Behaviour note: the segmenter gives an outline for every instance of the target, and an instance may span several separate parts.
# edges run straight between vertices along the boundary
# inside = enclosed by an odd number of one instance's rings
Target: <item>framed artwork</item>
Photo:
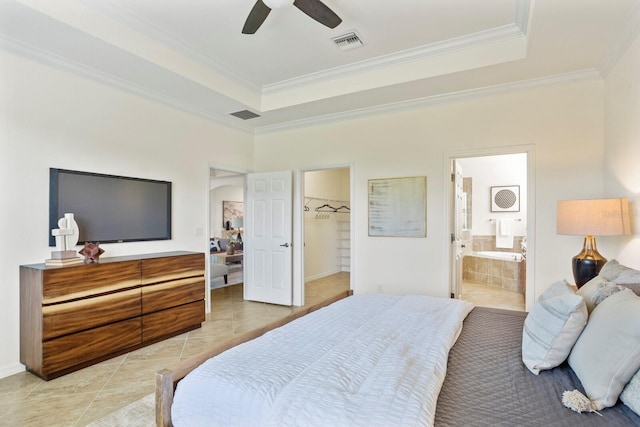
[[[368,236],[401,237],[426,237],[426,176],[418,176],[416,177],[406,177],[382,179],[372,179],[368,181]]]
[[[491,212],[520,212],[520,185],[513,185],[511,186],[494,186],[490,187],[491,191]]]
[[[243,202],[231,201],[223,201],[223,223],[222,225],[226,230],[227,226],[227,221],[230,225],[234,217],[243,217]]]

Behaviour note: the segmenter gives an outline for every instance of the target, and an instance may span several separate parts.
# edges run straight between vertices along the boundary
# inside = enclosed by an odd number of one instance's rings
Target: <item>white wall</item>
[[[444,160],[448,153],[527,144],[535,145],[536,215],[528,221],[536,221],[535,294],[539,295],[552,282],[561,278],[572,278],[570,260],[582,245],[578,236],[560,236],[555,234],[555,213],[557,200],[578,197],[598,196],[602,193],[603,117],[603,81],[594,80],[543,87],[487,98],[308,127],[256,135],[255,170],[305,169],[322,164],[354,163],[355,192],[352,196],[352,213],[355,217],[355,259],[351,260],[355,292],[376,292],[377,284],[382,284],[386,293],[412,293],[447,296],[449,291],[447,280],[447,254],[448,228],[444,205],[448,199],[445,180],[449,175],[443,170]],[[427,238],[370,238],[367,234],[367,179],[427,174]]]
[[[517,236],[526,236],[527,224],[527,154],[508,154],[506,155],[463,158],[458,160],[462,168],[464,177],[472,177],[472,235],[479,235],[488,236],[496,234],[496,223],[489,220],[494,219],[514,218],[520,220],[514,222],[513,234]],[[519,212],[491,212],[491,186],[510,186],[519,185],[520,207]]]
[[[632,235],[620,237],[598,237],[598,249],[608,259],[616,258],[625,265],[640,269],[640,105],[640,36],[631,45],[606,78],[605,116],[606,124],[605,133],[606,149],[604,153],[604,166],[605,192],[607,197],[628,197],[631,207]]]
[[[113,244],[100,245],[106,250],[104,257],[174,250],[207,251],[208,239],[204,234],[196,236],[196,228],[207,229],[208,162],[222,163],[248,170],[252,168],[253,136],[163,106],[9,53],[0,52],[0,180],[2,239],[0,247],[0,312],[4,314],[0,327],[0,378],[23,369],[19,362],[19,264],[42,263],[49,256],[48,237],[48,168],[53,167],[172,181],[173,185],[172,212],[172,241]]]

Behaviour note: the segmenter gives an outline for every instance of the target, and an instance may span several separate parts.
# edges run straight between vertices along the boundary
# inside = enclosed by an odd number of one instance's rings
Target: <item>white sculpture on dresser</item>
[[[61,260],[71,258],[77,258],[75,250],[79,237],[79,229],[73,213],[65,213],[64,217],[59,219],[58,224],[58,228],[51,231],[51,235],[55,236],[56,244],[56,250],[51,252],[51,258],[54,260]]]

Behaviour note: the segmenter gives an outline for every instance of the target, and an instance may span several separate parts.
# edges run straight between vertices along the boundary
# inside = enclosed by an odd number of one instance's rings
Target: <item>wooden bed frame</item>
[[[305,315],[331,304],[339,300],[350,296],[353,292],[350,290],[339,294],[327,300],[296,312],[282,319],[273,322],[261,328],[247,332],[237,337],[228,340],[190,359],[180,363],[170,368],[164,369],[156,373],[156,389],[155,402],[156,426],[161,427],[168,427],[172,426],[171,415],[171,407],[173,402],[174,392],[178,382],[190,372],[207,360],[233,347],[256,338],[273,329],[277,328]]]

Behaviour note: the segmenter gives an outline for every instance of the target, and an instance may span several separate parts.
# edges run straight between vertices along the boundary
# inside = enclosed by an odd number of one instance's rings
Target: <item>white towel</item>
[[[513,219],[496,219],[496,248],[508,248],[513,249]]]

